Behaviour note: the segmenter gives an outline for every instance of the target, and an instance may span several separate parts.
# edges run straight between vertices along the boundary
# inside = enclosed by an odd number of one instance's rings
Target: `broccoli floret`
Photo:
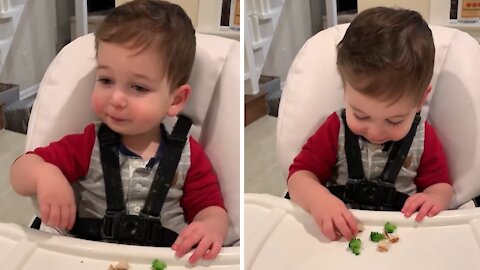
[[[384,239],[385,239],[384,235],[380,233],[376,232],[371,232],[370,235],[370,240],[374,242],[378,242]]]
[[[396,230],[397,226],[395,224],[388,222],[386,222],[384,226],[384,230],[388,233],[392,233]]]
[[[167,266],[166,263],[157,259],[155,259],[152,263],[151,269],[154,270],[162,270],[166,269]]]
[[[349,249],[356,255],[360,255],[361,245],[361,240],[357,238],[353,238],[355,239],[350,240],[349,245]]]

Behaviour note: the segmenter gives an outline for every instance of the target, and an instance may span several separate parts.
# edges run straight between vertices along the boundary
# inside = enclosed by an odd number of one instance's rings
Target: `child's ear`
[[[172,101],[169,108],[168,107],[167,115],[171,117],[175,116],[185,107],[187,100],[188,97],[191,91],[191,87],[187,84],[184,84],[175,89],[171,94]]]
[[[419,104],[418,103],[417,110],[418,111],[420,111],[423,106],[425,103],[428,96],[432,89],[432,87],[433,86],[429,85],[424,92]]]

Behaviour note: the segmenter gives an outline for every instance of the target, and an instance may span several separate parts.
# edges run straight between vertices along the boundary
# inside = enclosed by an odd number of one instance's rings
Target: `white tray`
[[[11,270],[36,270],[40,269],[57,270],[79,270],[83,269],[94,270],[107,270],[110,264],[115,264],[122,259],[127,260],[130,265],[129,270],[150,270],[151,262],[157,258],[167,263],[167,270],[182,269],[189,269],[193,267],[187,261],[191,252],[180,259],[175,257],[173,251],[169,248],[144,247],[104,243],[53,235],[27,228],[23,228],[17,225],[0,223],[0,269]],[[194,269],[215,269],[236,270],[240,269],[240,247],[226,247],[214,261],[200,261]]]
[[[362,240],[362,250],[360,255],[356,256],[347,249],[349,243],[344,239],[333,242],[324,237],[310,215],[288,200],[264,194],[246,194],[244,211],[245,229],[244,239],[245,247],[245,269],[254,270],[273,269],[277,270],[306,269],[367,269],[392,270],[396,269],[421,270],[480,269],[480,208],[473,209],[444,211],[435,217],[426,219],[421,223],[416,223],[413,217],[406,219],[400,212],[380,212],[356,210],[351,210],[355,217],[365,226],[365,230],[357,236]],[[369,240],[370,231],[383,231],[383,225],[387,220],[399,226],[396,233],[400,238],[399,242],[391,245],[387,253],[376,252],[376,244]]]

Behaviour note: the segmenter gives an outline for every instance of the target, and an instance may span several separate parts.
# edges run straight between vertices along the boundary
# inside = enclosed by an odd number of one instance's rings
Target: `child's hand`
[[[431,217],[436,215],[445,208],[444,201],[441,197],[435,194],[430,194],[422,192],[423,193],[417,193],[410,196],[406,201],[401,211],[407,218],[411,216],[414,212],[418,210],[418,214],[417,214],[415,219],[417,222],[421,222],[425,216]]]
[[[42,222],[50,226],[62,229],[71,229],[74,224],[76,216],[76,208],[73,190],[70,184],[63,174],[46,170],[41,180],[38,180],[36,187]]]
[[[209,260],[215,258],[219,253],[223,243],[224,237],[217,226],[206,220],[201,221],[195,221],[190,224],[180,233],[172,247],[173,250],[176,251],[175,255],[179,257],[183,256],[188,252],[196,245],[195,250],[189,259],[189,263],[194,264],[201,258]]]
[[[333,241],[339,239],[342,235],[348,240],[352,239],[358,232],[358,228],[356,220],[343,202],[333,195],[329,194],[324,196],[324,198],[318,201],[315,207],[312,207],[310,211],[317,224],[321,229],[323,234],[329,239]]]

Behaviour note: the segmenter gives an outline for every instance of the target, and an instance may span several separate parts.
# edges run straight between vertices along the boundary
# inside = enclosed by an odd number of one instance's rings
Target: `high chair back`
[[[221,186],[222,192],[231,223],[230,229],[225,244],[231,244],[238,241],[240,228],[240,201],[239,197],[240,185],[239,151],[240,147],[240,113],[239,43],[233,40],[211,35],[197,34],[197,46],[195,60],[191,76],[189,80],[192,90],[186,107],[182,113],[191,118],[193,122],[191,133],[203,146],[216,171]],[[75,40],[63,48],[50,65],[40,85],[32,111],[29,123],[26,144],[26,150],[31,150],[37,147],[46,145],[61,138],[66,134],[73,133],[80,133],[88,123],[97,120],[90,106],[90,97],[94,86],[96,62],[95,57],[94,34],[88,34]],[[175,119],[166,119],[170,124],[174,124]]]
[[[434,72],[431,83],[433,90],[422,110],[422,114],[434,127],[442,143],[447,157],[455,191],[451,206],[455,208],[480,194],[480,56],[480,47],[477,41],[467,34],[458,30],[439,26],[431,26],[436,50]],[[348,24],[343,24],[321,31],[306,42],[297,55],[290,68],[281,99],[277,129],[277,154],[283,175],[287,176],[289,166],[307,139],[311,136],[333,111],[340,109],[343,105],[343,85],[336,67],[336,46],[345,34]]]

